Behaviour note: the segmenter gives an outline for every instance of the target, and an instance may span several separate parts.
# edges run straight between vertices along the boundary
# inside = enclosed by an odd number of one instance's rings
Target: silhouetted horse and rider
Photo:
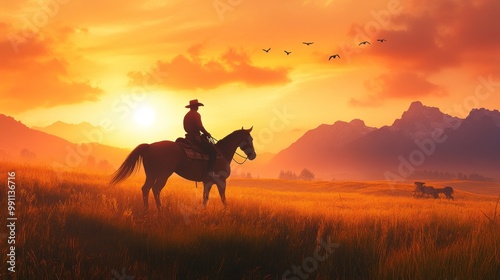
[[[198,110],[199,106],[205,106],[196,99],[190,101],[189,105],[184,107],[191,109],[184,118],[184,128],[186,132],[186,137],[177,139],[177,141],[162,141],[149,144],[140,144],[131,152],[115,173],[110,183],[115,184],[129,177],[142,163],[146,174],[146,180],[142,187],[144,206],[148,209],[148,195],[152,188],[158,211],[161,206],[160,193],[169,178],[174,172],[187,180],[204,182],[203,202],[206,206],[212,185],[216,184],[222,201],[225,205],[225,196],[226,180],[230,174],[230,163],[238,147],[242,150],[251,161],[257,157],[253,144],[253,139],[251,135],[252,128],[236,130],[214,144],[210,142],[212,138],[210,133],[204,128]]]

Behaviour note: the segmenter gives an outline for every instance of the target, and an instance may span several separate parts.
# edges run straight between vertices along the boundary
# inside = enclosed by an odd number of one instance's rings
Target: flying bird
[[[334,59],[338,57],[339,58],[340,58],[339,54],[334,54],[336,55],[331,55],[329,58],[330,61],[332,58]]]
[[[370,42],[368,41],[362,41],[364,42],[360,42],[358,45],[358,46],[366,44],[370,44]]]
[[[290,51],[288,51],[284,50],[284,53],[285,51],[286,55],[288,55],[292,52]]]
[[[376,40],[382,43],[388,40],[385,39],[378,39]]]
[[[312,44],[314,44],[314,42],[304,42],[302,43],[308,46]]]
[[[267,48],[269,49],[261,49],[265,52],[268,53],[269,52],[271,48]]]

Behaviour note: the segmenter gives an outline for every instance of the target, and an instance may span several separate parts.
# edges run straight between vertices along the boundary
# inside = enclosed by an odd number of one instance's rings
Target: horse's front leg
[[[204,186],[203,199],[203,203],[204,207],[206,206],[208,202],[209,196],[210,191],[213,184],[213,182],[209,181],[204,181]]]
[[[217,187],[221,198],[221,200],[224,206],[226,206],[226,199],[225,195],[226,185],[226,180],[225,178],[221,178],[218,182],[216,182]]]

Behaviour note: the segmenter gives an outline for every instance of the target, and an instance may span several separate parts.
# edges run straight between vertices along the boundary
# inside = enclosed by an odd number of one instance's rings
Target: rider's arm
[[[204,127],[201,120],[201,115],[198,114],[197,119],[196,118],[197,125],[199,129],[201,132],[209,137],[211,136],[210,134]]]
[[[209,138],[211,135],[203,126],[203,124],[201,124],[201,120],[200,119],[201,128],[200,126],[200,131],[204,132],[202,133],[208,136]]]

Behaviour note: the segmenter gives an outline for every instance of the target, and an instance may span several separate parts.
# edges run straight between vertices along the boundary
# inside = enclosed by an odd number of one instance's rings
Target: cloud
[[[419,2],[419,6],[423,6],[427,8],[416,13],[415,9],[397,16],[393,19],[391,28],[382,30],[379,36],[390,40],[385,44],[367,50],[368,55],[381,58],[388,64],[392,66],[404,66],[409,67],[413,70],[418,70],[430,72],[469,63],[463,55],[470,54],[482,56],[485,50],[500,53],[500,20],[496,11],[500,10],[500,2],[495,0],[457,1],[447,0],[445,1],[429,1]]]
[[[410,99],[415,100],[424,96],[435,96],[439,97],[448,95],[447,91],[443,87],[428,81],[425,75],[414,72],[406,71],[392,74],[383,74],[373,80],[365,82],[364,86],[370,93],[365,97],[361,99],[352,98],[349,102],[351,106],[362,107],[370,107],[382,105],[384,100],[391,99]]]
[[[460,65],[459,57],[455,51],[448,49],[446,41],[438,31],[441,28],[436,20],[428,15],[424,15],[419,17],[409,16],[404,16],[404,29],[392,30],[385,31],[380,34],[380,38],[387,38],[388,41],[383,43],[373,42],[374,46],[366,50],[366,55],[376,59],[380,62],[392,68],[401,69],[409,69],[417,71],[435,72],[447,67]],[[403,20],[403,16],[399,19]]]
[[[368,87],[371,92],[364,101],[353,99],[350,104],[356,106],[381,104],[383,100],[376,101],[372,98],[384,97],[388,99],[393,98],[416,98],[430,95],[439,96],[445,96],[443,87],[429,80],[443,71],[459,67],[472,75],[499,73],[500,69],[500,25],[500,17],[496,14],[500,9],[500,1],[492,0],[458,1],[449,0],[441,1],[427,1],[410,2],[400,14],[393,17],[388,28],[380,30],[377,38],[385,38],[389,41],[383,43],[373,42],[369,48],[365,48],[360,56],[376,62],[389,69],[389,73],[382,75],[377,79],[383,89],[379,89],[375,93],[373,88]],[[397,79],[415,83],[409,84],[405,91],[400,91],[403,87],[396,83]],[[395,71],[405,71],[399,74],[391,74]]]
[[[22,42],[22,46],[17,53],[13,48],[12,38],[18,34],[6,24],[0,24],[0,32],[8,36],[0,38],[0,83],[0,109],[4,112],[15,113],[41,107],[52,107],[69,104],[73,104],[85,101],[95,101],[103,92],[100,88],[93,86],[90,82],[73,79],[70,74],[70,63],[65,59],[63,54],[54,50],[64,47],[68,36],[73,30],[66,28],[59,29],[51,33],[40,33]]]
[[[176,56],[170,61],[157,61],[155,72],[165,73],[169,74],[161,79],[160,85],[167,88],[186,90],[201,89],[213,89],[231,83],[241,83],[250,86],[261,86],[283,84],[290,81],[288,74],[290,69],[281,67],[274,68],[253,66],[249,56],[243,51],[238,51],[232,48],[228,49],[216,59],[211,59],[204,61],[201,56],[202,48],[199,44],[189,48],[188,55],[181,54]],[[142,72],[134,71],[128,73],[129,81],[129,85],[142,85],[148,74]]]

